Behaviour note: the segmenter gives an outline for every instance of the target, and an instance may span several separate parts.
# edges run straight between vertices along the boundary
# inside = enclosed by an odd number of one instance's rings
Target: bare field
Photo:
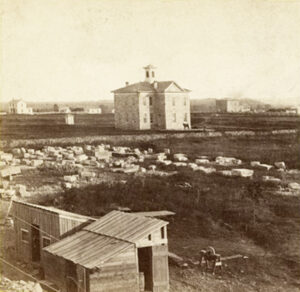
[[[114,114],[75,114],[75,125],[65,125],[64,120],[64,114],[38,114],[36,115],[8,115],[0,117],[0,134],[2,140],[23,139],[53,138],[68,137],[100,136],[104,135],[139,134],[159,132],[164,131],[122,131],[114,128]],[[268,116],[240,114],[210,114],[194,113],[192,116],[192,128],[199,129],[212,129],[216,131],[237,130],[242,130],[265,131],[277,129],[300,129],[299,117],[293,116]]]

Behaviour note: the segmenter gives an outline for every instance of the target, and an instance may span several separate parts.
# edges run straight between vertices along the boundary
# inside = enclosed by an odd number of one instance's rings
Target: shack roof
[[[86,230],[102,235],[104,235],[120,239],[128,242],[135,243],[139,240],[143,238],[153,231],[157,229],[167,225],[168,222],[154,218],[145,217],[143,216],[130,213],[126,213],[118,211],[112,211],[106,215],[84,228]]]
[[[89,269],[100,268],[101,264],[133,245],[132,243],[127,242],[114,238],[101,235],[91,232],[84,230],[82,230],[68,237],[45,248],[44,249],[45,251],[60,257],[64,258],[82,266]]]
[[[17,205],[21,206],[25,208],[33,208],[37,210],[44,211],[51,213],[54,213],[60,216],[65,218],[69,218],[75,220],[85,222],[89,220],[95,221],[96,219],[91,217],[85,216],[78,214],[66,211],[50,206],[45,206],[34,204],[33,204],[26,202],[13,200],[13,205]]]
[[[140,215],[126,213],[118,211],[113,211],[85,227],[80,231],[53,244],[44,248],[44,251],[66,259],[90,269],[101,267],[101,264],[128,248],[134,246],[136,241],[146,236],[153,231],[168,224],[168,222],[153,218],[144,217]]]

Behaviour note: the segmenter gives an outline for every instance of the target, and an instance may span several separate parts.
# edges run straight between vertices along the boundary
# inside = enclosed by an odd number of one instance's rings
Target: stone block
[[[275,162],[274,164],[276,168],[281,169],[286,169],[286,167],[285,162]]]
[[[232,169],[232,175],[234,176],[245,177],[245,178],[247,177],[248,178],[253,176],[254,172],[253,170],[249,169]]]
[[[32,160],[31,162],[31,166],[36,167],[40,166],[45,162],[42,160]]]

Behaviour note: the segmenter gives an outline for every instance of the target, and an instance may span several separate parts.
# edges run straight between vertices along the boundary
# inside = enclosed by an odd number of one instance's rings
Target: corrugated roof
[[[113,211],[85,227],[76,233],[61,240],[43,249],[46,251],[57,256],[62,257],[90,269],[97,267],[101,267],[101,264],[134,244],[138,240],[146,236],[153,231],[168,224],[168,222],[152,218],[144,217],[140,215],[130,214],[118,211]]]
[[[125,250],[134,244],[114,238],[98,234],[90,231],[82,230],[68,237],[43,249],[46,251],[57,256],[62,257],[66,259],[71,261],[76,264],[79,264],[89,269],[100,268],[102,263],[103,263],[119,253]]]
[[[173,82],[180,90],[181,91],[190,91],[180,87],[176,82],[172,81],[154,81],[157,82],[157,86],[156,90],[154,87],[154,83],[142,82],[135,83],[118,89],[111,92],[116,93],[127,93],[146,92],[164,92]]]
[[[98,234],[116,238],[129,242],[134,243],[140,239],[146,237],[149,233],[168,224],[168,222],[154,218],[144,217],[144,216],[116,211],[112,211],[103,217],[92,223],[83,229],[89,231],[91,231]]]
[[[78,214],[70,212],[55,208],[51,206],[44,206],[35,204],[27,203],[29,202],[15,201],[14,199],[13,203],[15,204],[19,204],[37,209],[44,210],[50,212],[55,213],[62,216],[74,219],[75,220],[81,221],[85,221],[90,220],[95,221],[96,219],[91,217],[85,216]]]

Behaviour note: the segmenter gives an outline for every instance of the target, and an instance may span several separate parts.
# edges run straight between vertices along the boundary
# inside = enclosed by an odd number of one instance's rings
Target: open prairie
[[[142,134],[146,132],[159,132],[157,131],[122,131],[114,128],[114,114],[75,114],[75,125],[66,125],[64,121],[64,114],[37,114],[35,115],[8,115],[0,116],[0,135],[2,140],[21,139],[55,138],[62,137],[78,137],[91,136],[129,134]],[[200,130],[213,130],[217,131],[236,130],[243,130],[264,131],[278,129],[300,129],[299,116],[276,116],[241,114],[210,114],[194,113],[192,116],[192,128]]]

